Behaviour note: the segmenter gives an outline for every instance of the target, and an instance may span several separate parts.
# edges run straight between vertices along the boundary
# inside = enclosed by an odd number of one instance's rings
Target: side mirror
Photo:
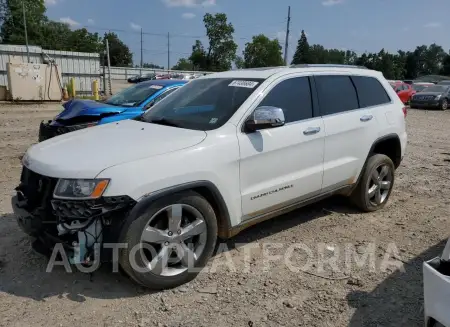
[[[284,114],[283,109],[275,107],[267,106],[262,106],[256,108],[252,114],[247,120],[245,124],[246,129],[251,132],[262,129],[271,128],[282,126],[285,124],[285,118]]]

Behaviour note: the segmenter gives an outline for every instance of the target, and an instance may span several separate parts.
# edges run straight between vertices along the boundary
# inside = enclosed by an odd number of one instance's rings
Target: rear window
[[[320,107],[322,115],[328,115],[342,112],[355,109],[358,109],[358,100],[355,88],[349,76],[341,75],[322,75],[314,77],[316,84]]]
[[[391,102],[391,100],[388,95],[386,91],[379,81],[376,78],[363,76],[352,76],[351,79],[352,79],[357,91],[359,100],[359,107],[362,108],[379,105],[385,104]]]

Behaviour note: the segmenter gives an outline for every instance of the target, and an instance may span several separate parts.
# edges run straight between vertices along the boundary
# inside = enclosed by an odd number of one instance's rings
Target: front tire
[[[392,161],[388,156],[380,154],[373,154],[368,160],[357,186],[353,191],[350,197],[357,207],[366,212],[372,212],[383,208],[386,204],[393,188],[395,176],[395,167]]]
[[[173,288],[186,283],[195,278],[204,267],[212,255],[214,250],[217,237],[217,220],[214,210],[207,200],[197,193],[192,191],[186,191],[158,199],[152,203],[145,213],[129,224],[125,232],[123,243],[127,243],[127,248],[119,251],[119,262],[125,272],[134,280],[143,286],[151,289],[158,290]]]

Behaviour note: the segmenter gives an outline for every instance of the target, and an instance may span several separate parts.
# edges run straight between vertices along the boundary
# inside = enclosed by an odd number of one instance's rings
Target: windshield
[[[426,85],[412,85],[412,87],[415,91],[419,92],[423,90],[429,86]]]
[[[163,88],[164,86],[145,83],[141,83],[130,87],[114,95],[104,102],[107,104],[118,106],[130,106],[130,107],[139,105],[149,97]]]
[[[151,123],[164,123],[176,127],[206,131],[218,128],[227,122],[234,113],[264,80],[259,79],[210,78],[212,79],[203,79],[193,80],[157,104],[149,111],[142,116],[139,120]]]
[[[446,91],[449,87],[450,86],[440,85],[433,85],[435,86],[431,86],[426,89],[426,92],[439,92],[441,93]]]

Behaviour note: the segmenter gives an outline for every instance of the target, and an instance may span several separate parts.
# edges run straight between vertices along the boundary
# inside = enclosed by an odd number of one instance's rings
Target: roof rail
[[[312,68],[316,67],[321,68],[319,67],[342,68],[351,68],[368,69],[367,67],[363,66],[354,65],[336,64],[295,64],[288,67],[293,68]]]

